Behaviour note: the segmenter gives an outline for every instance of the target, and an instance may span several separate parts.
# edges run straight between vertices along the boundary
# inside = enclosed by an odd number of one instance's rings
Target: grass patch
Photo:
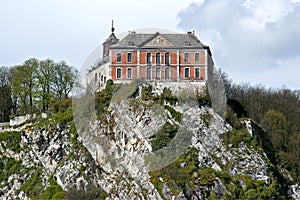
[[[25,168],[21,163],[23,162],[14,159],[14,158],[3,156],[0,162],[0,184],[3,180],[6,183],[8,179],[11,175],[20,173],[21,170]]]
[[[21,132],[14,131],[10,132],[6,131],[8,132],[0,132],[0,139],[2,147],[2,148],[7,149],[9,149],[17,153],[19,153],[21,149],[20,147],[21,137]],[[3,143],[3,142],[6,142],[5,147]]]
[[[243,130],[234,130],[232,131],[223,133],[221,136],[224,142],[227,146],[231,144],[232,146],[232,147],[236,148],[241,144],[239,143],[244,142],[247,146],[258,147],[258,145],[256,141],[251,136],[247,131]]]

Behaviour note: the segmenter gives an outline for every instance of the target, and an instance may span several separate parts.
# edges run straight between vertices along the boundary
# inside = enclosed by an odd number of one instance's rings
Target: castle
[[[129,31],[126,36],[119,40],[114,33],[114,27],[112,26],[110,35],[103,44],[103,56],[102,60],[96,63],[94,67],[90,69],[86,77],[87,83],[92,91],[97,91],[103,89],[107,80],[111,79],[116,83],[128,83],[135,79],[139,79],[145,81],[166,82],[176,84],[188,83],[191,84],[205,84],[212,76],[214,65],[210,48],[199,41],[194,32],[187,32],[186,34],[172,33],[139,33],[135,31]]]

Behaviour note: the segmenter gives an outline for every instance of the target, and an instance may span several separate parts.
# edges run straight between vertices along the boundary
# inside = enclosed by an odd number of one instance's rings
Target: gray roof
[[[111,33],[111,34],[108,38],[104,43],[108,43],[110,45],[116,44],[119,40],[119,38],[118,40],[114,33]]]
[[[190,33],[191,34],[162,34],[158,32],[154,34],[149,34],[141,33],[143,34],[137,33],[130,33],[121,40],[116,44],[113,45],[109,48],[144,48],[142,47],[153,39],[158,36],[160,36],[164,38],[174,45],[175,48],[180,48],[184,47],[189,48],[207,48],[207,46],[203,45],[194,34]]]

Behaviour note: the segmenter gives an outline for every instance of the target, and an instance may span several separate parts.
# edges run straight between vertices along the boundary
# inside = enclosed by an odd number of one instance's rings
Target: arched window
[[[184,60],[185,62],[189,62],[190,58],[189,57],[189,53],[184,53]]]
[[[165,68],[165,79],[170,79],[170,72],[169,68]]]
[[[103,81],[103,75],[101,75],[101,81]]]
[[[117,62],[122,62],[122,54],[121,53],[117,53]]]
[[[149,51],[147,54],[147,58],[146,59],[147,65],[151,65],[151,53]]]
[[[170,64],[170,55],[171,54],[167,53],[165,55],[165,65],[169,66]]]
[[[156,53],[156,64],[159,65],[160,65],[161,61],[160,60],[160,53],[158,53],[160,52]]]
[[[106,75],[104,78],[104,83],[106,83]]]
[[[199,53],[195,53],[195,62],[199,62],[200,60],[200,54]]]
[[[200,78],[200,68],[195,68],[195,78]]]
[[[156,69],[156,79],[160,79],[161,77],[161,71],[159,67],[157,68]]]
[[[128,79],[132,79],[132,70],[133,69],[129,68],[127,70],[127,77]]]
[[[132,53],[128,53],[127,56],[127,62],[132,62]]]
[[[147,79],[151,79],[151,68],[149,66],[146,71],[146,77]]]
[[[123,78],[122,77],[122,69],[121,68],[117,68],[116,74],[116,78],[119,79]],[[105,83],[105,80],[104,81]]]
[[[184,69],[184,76],[185,78],[189,78],[190,74],[190,71],[188,67]]]

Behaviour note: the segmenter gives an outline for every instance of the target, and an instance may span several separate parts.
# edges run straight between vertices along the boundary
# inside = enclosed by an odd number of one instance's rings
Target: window
[[[200,61],[200,57],[199,53],[195,53],[195,62],[199,62]]]
[[[120,68],[118,68],[116,73],[116,77],[117,79],[121,79],[122,75],[122,69]]]
[[[169,53],[166,53],[165,56],[165,65],[169,66],[170,64],[170,57]]]
[[[127,62],[132,62],[132,53],[128,53],[127,56]]]
[[[97,82],[97,73],[95,73],[95,82]]]
[[[103,81],[103,75],[101,75],[101,81]]]
[[[161,77],[161,72],[160,68],[156,68],[156,79],[160,79]]]
[[[160,63],[160,53],[156,53],[156,64],[159,65],[160,65],[161,61]]]
[[[184,76],[185,78],[189,78],[190,72],[189,68],[185,68],[184,71]]]
[[[170,71],[169,68],[165,68],[165,79],[169,79],[170,77],[170,73],[169,75]]]
[[[127,70],[127,77],[128,79],[132,79],[132,70],[133,69],[129,68]]]
[[[122,54],[121,53],[117,53],[117,62],[122,62]]]
[[[146,77],[147,79],[151,79],[151,68],[147,68],[146,73]]]
[[[106,83],[106,75],[104,78],[104,83]]]
[[[200,68],[195,68],[195,78],[200,78]]]
[[[128,46],[134,46],[136,44],[132,41],[129,41],[128,44]]]
[[[189,53],[184,53],[184,60],[185,62],[189,62]]]
[[[147,54],[147,58],[146,59],[147,65],[151,65],[151,53],[149,51]]]

